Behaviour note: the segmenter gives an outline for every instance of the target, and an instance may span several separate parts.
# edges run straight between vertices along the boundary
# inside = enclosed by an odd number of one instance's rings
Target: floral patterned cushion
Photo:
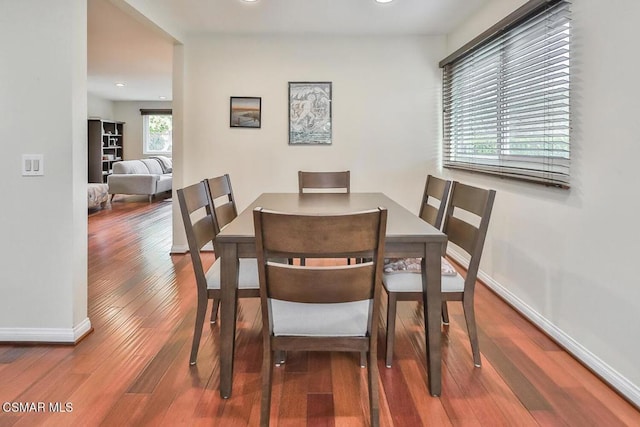
[[[88,208],[94,208],[107,203],[109,199],[108,188],[108,184],[94,183],[89,183],[87,188],[88,192]]]
[[[398,273],[421,273],[421,258],[393,258],[391,259],[385,259],[384,272],[385,274]],[[441,258],[441,274],[444,276],[456,276],[457,272],[445,258]]]

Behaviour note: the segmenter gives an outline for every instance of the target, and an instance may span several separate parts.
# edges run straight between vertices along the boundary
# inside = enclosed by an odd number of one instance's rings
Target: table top
[[[271,210],[290,213],[334,214],[338,213],[355,212],[383,207],[388,208],[386,243],[433,242],[446,242],[446,235],[382,193],[348,193],[338,194],[316,193],[263,193],[218,234],[215,242],[224,243],[250,243],[255,241],[252,210],[256,207],[260,207]]]

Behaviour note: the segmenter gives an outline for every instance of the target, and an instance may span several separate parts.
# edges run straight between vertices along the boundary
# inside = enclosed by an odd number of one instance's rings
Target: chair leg
[[[481,361],[475,316],[474,305],[473,298],[463,298],[463,307],[470,343],[475,367],[481,367]]]
[[[441,308],[442,316],[442,320],[444,325],[449,325],[449,317],[448,313],[447,302],[446,301],[442,301],[442,310]]]
[[[286,359],[286,351],[282,350],[277,350],[275,353],[275,366],[278,367],[285,363]]]
[[[218,298],[214,298],[216,299],[213,299],[211,314],[210,323],[216,323],[217,316],[219,309],[220,299]]]
[[[386,359],[385,363],[387,368],[390,368],[392,363],[393,352],[395,332],[396,308],[397,304],[397,298],[395,293],[389,291],[388,295],[387,312],[387,325],[386,348]]]
[[[368,370],[368,382],[370,406],[370,422],[372,427],[379,427],[379,409],[378,370],[375,352],[370,350],[368,353],[369,357]]]
[[[263,351],[262,380],[262,396],[261,401],[260,424],[263,427],[269,426],[270,416],[271,394],[273,367],[273,352],[269,347]]]
[[[360,355],[360,366],[361,368],[365,368],[367,363],[367,352],[361,352]]]
[[[205,295],[204,297],[198,297],[197,309],[192,346],[190,358],[190,365],[195,365],[197,360],[197,355],[205,317],[206,313],[208,299]]]

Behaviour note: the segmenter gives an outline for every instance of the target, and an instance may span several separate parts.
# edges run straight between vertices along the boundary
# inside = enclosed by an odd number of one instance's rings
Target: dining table
[[[447,240],[446,235],[383,193],[352,193],[263,193],[216,235],[214,244],[216,255],[220,257],[221,269],[220,336],[220,394],[222,398],[230,398],[232,390],[237,308],[237,294],[239,258],[256,258],[255,236],[252,211],[257,207],[275,211],[299,214],[329,214],[355,212],[382,207],[387,208],[388,214],[385,242],[385,258],[400,258],[411,257],[422,258],[423,309],[425,322],[426,358],[429,391],[432,396],[439,396],[441,391],[441,259]]]

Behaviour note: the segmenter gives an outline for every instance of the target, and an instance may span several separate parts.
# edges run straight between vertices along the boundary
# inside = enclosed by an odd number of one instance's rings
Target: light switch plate
[[[42,154],[22,154],[22,176],[39,176],[44,175],[44,163]]]

